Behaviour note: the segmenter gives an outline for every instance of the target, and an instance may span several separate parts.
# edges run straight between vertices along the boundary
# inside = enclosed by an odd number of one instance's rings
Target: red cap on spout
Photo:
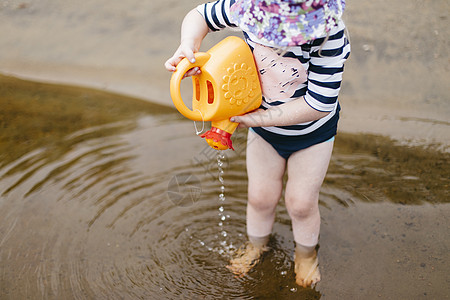
[[[208,131],[201,135],[201,137],[206,139],[209,145],[213,148],[219,150],[231,149],[234,150],[231,139],[231,134],[223,130],[219,129],[215,127],[213,127]]]

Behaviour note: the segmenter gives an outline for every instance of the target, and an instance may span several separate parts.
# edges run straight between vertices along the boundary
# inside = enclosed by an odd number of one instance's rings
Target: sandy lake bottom
[[[25,81],[3,76],[0,80],[1,131],[0,160],[0,285],[1,299],[350,299],[445,299],[450,295],[448,271],[449,267],[449,154],[425,147],[399,146],[386,137],[341,133],[337,137],[331,165],[320,196],[322,223],[319,255],[323,280],[313,289],[302,289],[295,284],[293,268],[293,241],[289,218],[282,199],[279,206],[270,250],[259,265],[245,278],[235,278],[226,268],[233,247],[239,247],[245,240],[246,173],[245,168],[245,131],[239,131],[234,138],[236,152],[224,152],[225,201],[219,200],[220,188],[215,150],[208,147],[195,133],[192,124],[172,109],[144,101],[95,90]]]

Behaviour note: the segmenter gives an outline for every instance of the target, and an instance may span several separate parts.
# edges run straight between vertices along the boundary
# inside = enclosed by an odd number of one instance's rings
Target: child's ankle
[[[266,248],[267,245],[269,240],[269,235],[261,237],[250,236],[249,234],[248,239],[249,237],[249,241],[254,247],[259,248]]]
[[[296,257],[303,258],[309,258],[313,257],[317,255],[316,249],[316,245],[312,246],[305,246],[298,243],[296,243],[295,252]]]

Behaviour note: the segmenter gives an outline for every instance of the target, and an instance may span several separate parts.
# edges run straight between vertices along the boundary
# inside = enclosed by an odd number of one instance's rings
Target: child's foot
[[[266,246],[256,246],[251,243],[247,243],[245,247],[239,248],[237,252],[237,257],[232,259],[227,267],[231,272],[240,277],[244,276],[258,263],[263,252],[268,250]]]
[[[301,254],[296,251],[295,258],[295,264],[296,282],[297,284],[306,288],[312,286],[320,281],[321,277],[318,265],[318,259],[316,250],[313,250],[313,253],[307,254]]]

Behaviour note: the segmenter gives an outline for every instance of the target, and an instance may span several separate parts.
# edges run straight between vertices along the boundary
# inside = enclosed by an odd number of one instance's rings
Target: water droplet
[[[284,276],[287,274],[287,271],[281,271],[281,275]]]
[[[225,238],[229,235],[226,231],[222,230],[224,225],[224,221],[225,221],[227,217],[224,213],[225,210],[223,206],[219,206],[219,212],[218,217],[219,215],[220,220],[218,224],[221,230],[219,233],[222,238],[220,245],[216,250],[214,251],[220,254],[226,253],[225,252],[229,253],[229,248],[227,245],[227,241],[223,238]],[[224,202],[226,198],[224,194],[225,190],[224,179],[223,177],[224,173],[223,167],[225,163],[221,160],[225,158],[221,151],[218,151],[217,157],[218,173],[218,179],[221,184],[220,188],[219,201]]]
[[[295,287],[294,287],[289,290],[292,292],[297,292],[297,288]]]

